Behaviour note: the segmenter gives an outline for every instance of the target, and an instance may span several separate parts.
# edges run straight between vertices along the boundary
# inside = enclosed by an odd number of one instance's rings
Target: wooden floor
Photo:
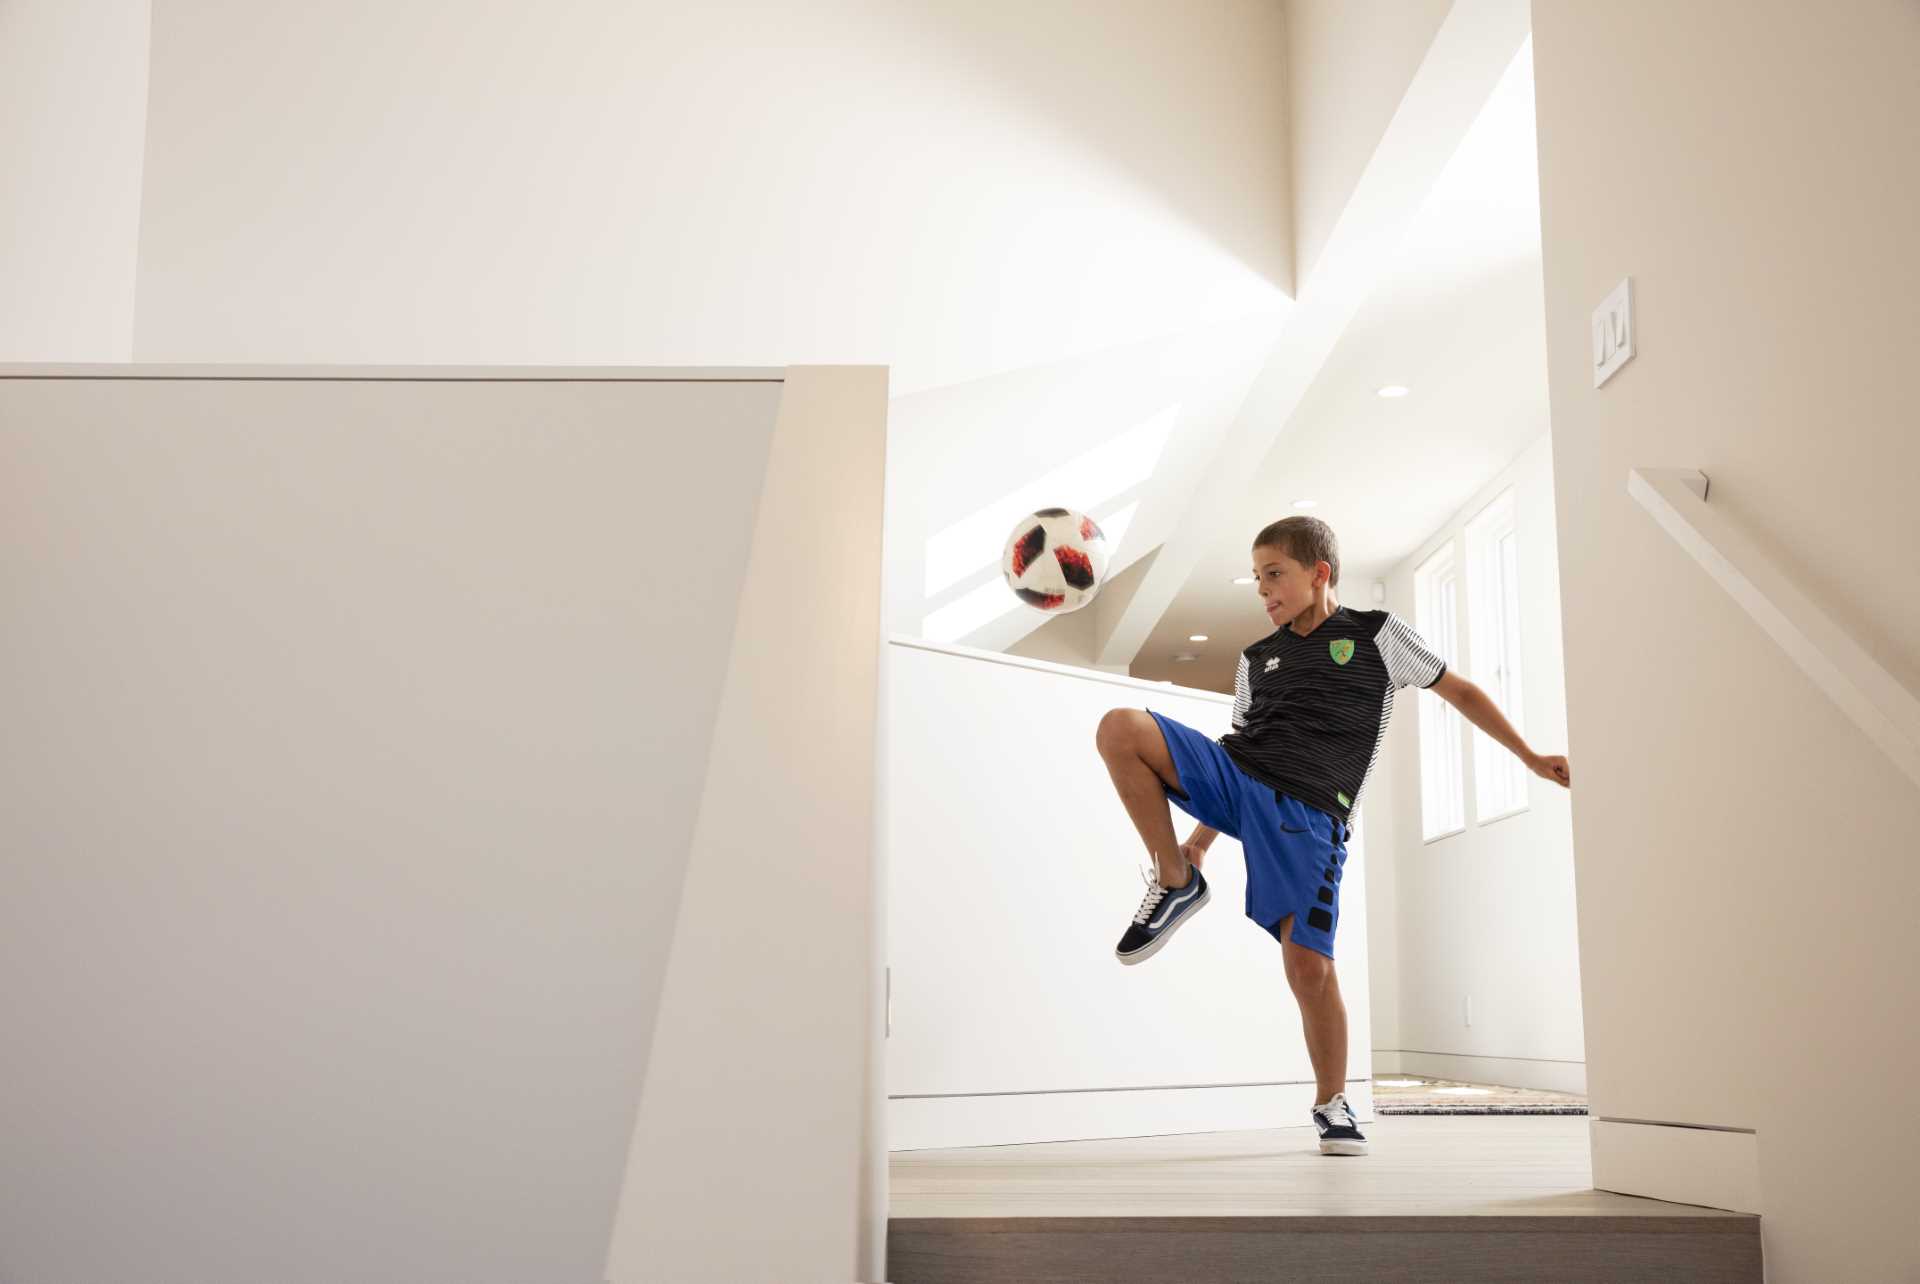
[[[1357,1159],[1321,1156],[1312,1129],[1298,1128],[897,1153],[893,1157],[888,1279],[894,1284],[1117,1284],[1178,1279],[1187,1284],[1293,1279],[1350,1280],[1759,1281],[1761,1274],[1757,1217],[1592,1190],[1585,1117],[1549,1116],[1382,1116],[1365,1127],[1374,1153]]]
[[[1587,1118],[1574,1116],[1380,1117],[1364,1127],[1374,1153],[1357,1159],[1321,1156],[1310,1127],[898,1153],[891,1158],[891,1212],[894,1217],[1407,1215],[1623,1215],[1677,1217],[1729,1217],[1730,1213],[1591,1190]]]

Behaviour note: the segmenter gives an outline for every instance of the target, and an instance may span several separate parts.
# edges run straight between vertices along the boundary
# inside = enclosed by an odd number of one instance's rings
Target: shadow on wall
[[[1295,291],[1287,149],[1285,144],[1286,68],[1283,7],[1186,3],[1177,8],[1178,22],[1116,20],[1110,0],[1020,7],[1010,23],[997,6],[958,5],[887,6],[889,20],[915,24],[938,54],[963,57],[1044,123],[1071,134],[1103,162],[1123,172],[1156,201],[1227,255],[1291,298]],[[1198,135],[1190,125],[1200,119],[1243,119],[1243,129]],[[1117,77],[1139,85],[1143,91],[1126,97],[1112,92]],[[1170,98],[1190,108],[1178,114],[1165,111]],[[1247,112],[1249,102],[1262,105],[1258,115]]]

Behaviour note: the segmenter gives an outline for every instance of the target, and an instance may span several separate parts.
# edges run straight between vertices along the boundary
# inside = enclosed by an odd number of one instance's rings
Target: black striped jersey
[[[1243,772],[1262,783],[1343,820],[1351,816],[1375,762],[1393,711],[1395,692],[1407,686],[1430,687],[1445,673],[1446,665],[1407,623],[1388,611],[1354,611],[1342,606],[1304,637],[1285,625],[1244,650],[1237,667],[1231,731],[1219,741]]]

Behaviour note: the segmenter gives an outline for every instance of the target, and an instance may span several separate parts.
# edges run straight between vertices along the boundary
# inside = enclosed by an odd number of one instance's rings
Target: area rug
[[[1376,1113],[1384,1115],[1585,1115],[1590,1112],[1584,1096],[1551,1091],[1433,1079],[1410,1075],[1386,1075],[1373,1079],[1373,1098]]]

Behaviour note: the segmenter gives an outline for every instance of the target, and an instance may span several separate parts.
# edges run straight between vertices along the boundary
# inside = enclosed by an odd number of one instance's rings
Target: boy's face
[[[1331,569],[1327,563],[1319,562],[1312,567],[1304,567],[1282,550],[1274,547],[1258,546],[1253,549],[1253,572],[1257,590],[1270,620],[1276,627],[1288,623],[1314,606],[1319,586],[1327,582]]]

